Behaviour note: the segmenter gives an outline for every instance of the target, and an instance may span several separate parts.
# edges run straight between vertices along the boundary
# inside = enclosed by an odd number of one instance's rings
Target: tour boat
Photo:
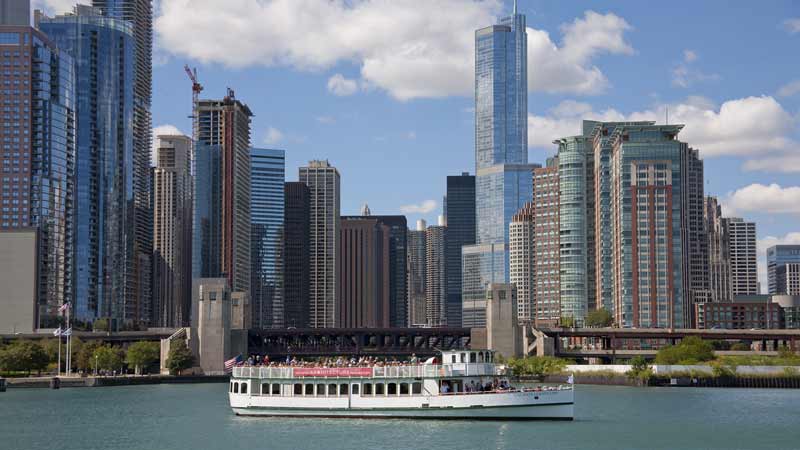
[[[573,420],[574,393],[572,385],[530,388],[517,388],[508,385],[502,370],[494,362],[494,352],[485,350],[442,351],[438,361],[433,358],[423,363],[399,365],[376,365],[365,367],[251,366],[234,367],[229,388],[229,400],[234,413],[243,416],[317,417],[437,419],[537,420]]]

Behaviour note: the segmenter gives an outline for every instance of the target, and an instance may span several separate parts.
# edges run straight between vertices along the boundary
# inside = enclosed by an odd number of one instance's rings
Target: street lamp
[[[95,376],[97,376],[98,372],[98,355],[95,355]]]

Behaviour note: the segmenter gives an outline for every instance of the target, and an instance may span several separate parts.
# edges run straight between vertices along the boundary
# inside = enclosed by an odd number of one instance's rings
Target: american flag
[[[233,358],[226,361],[225,360],[224,366],[225,372],[228,373],[232,372],[233,367],[237,365],[241,362],[242,362],[242,358],[241,355],[237,355],[237,356]]]

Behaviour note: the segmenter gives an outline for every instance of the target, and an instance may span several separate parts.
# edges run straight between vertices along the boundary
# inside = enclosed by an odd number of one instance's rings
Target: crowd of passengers
[[[463,392],[470,393],[486,392],[507,391],[515,390],[508,382],[508,380],[504,379],[498,380],[496,377],[492,382],[488,381],[484,383],[479,382],[477,383],[473,380],[469,383],[465,383],[463,387]],[[451,387],[449,382],[445,381],[441,385],[441,393],[447,393],[458,392],[459,389]]]
[[[396,358],[380,358],[367,356],[346,358],[342,357],[325,357],[312,360],[304,360],[293,357],[288,357],[284,360],[270,360],[269,356],[252,355],[240,365],[247,366],[290,367],[329,368],[352,367],[378,367],[415,365],[420,364],[420,360],[414,353],[408,360],[399,360]]]

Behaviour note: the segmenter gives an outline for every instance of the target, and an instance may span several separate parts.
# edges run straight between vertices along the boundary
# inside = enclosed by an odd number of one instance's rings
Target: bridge
[[[741,330],[721,329],[644,329],[622,328],[536,328],[528,326],[525,331],[528,354],[549,355],[573,358],[600,358],[610,360],[640,356],[654,358],[658,349],[666,345],[675,345],[685,338],[694,335],[704,340],[744,342],[756,345],[761,351],[717,351],[717,355],[775,355],[779,346],[786,346],[795,351],[800,350],[800,329]]]
[[[95,332],[89,331],[74,331],[72,336],[86,342],[99,341],[125,346],[138,341],[158,341],[169,337],[178,329],[166,328],[152,328],[144,331]],[[41,333],[28,333],[6,334],[0,335],[0,343],[8,343],[15,340],[24,340],[39,341],[45,339],[56,338],[51,332],[45,332]]]
[[[439,350],[445,350],[463,348],[470,344],[470,328],[388,328],[374,329],[336,328],[256,330],[250,330],[248,336],[248,352],[274,357],[299,356],[307,357],[322,356],[345,356],[358,355],[407,357],[413,354],[423,357],[436,355]]]

